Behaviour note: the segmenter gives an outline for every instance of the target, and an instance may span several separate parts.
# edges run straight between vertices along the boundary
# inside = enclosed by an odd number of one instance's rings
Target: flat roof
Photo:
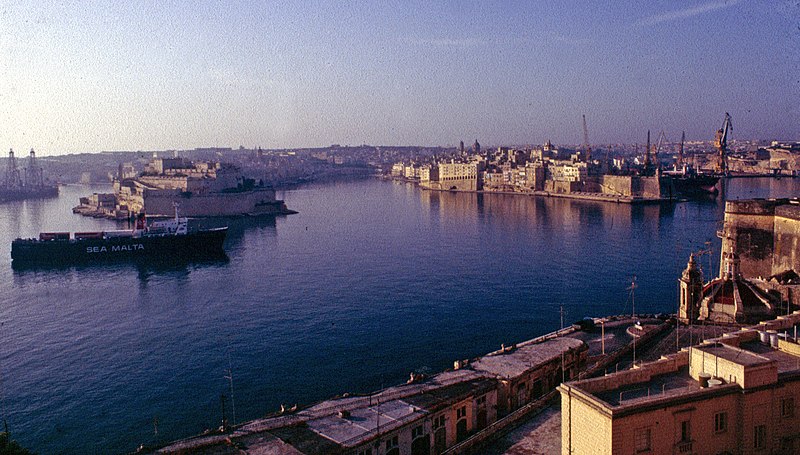
[[[477,378],[470,381],[457,383],[442,387],[423,391],[417,394],[405,398],[405,401],[429,412],[435,412],[450,405],[470,397],[477,397],[490,391],[495,389],[496,382],[492,379],[486,378]]]
[[[777,365],[778,373],[782,373],[794,371],[800,371],[800,357],[774,348],[770,346],[763,344],[758,341],[749,341],[751,342],[742,343],[740,348],[745,349],[769,360],[770,361],[775,361]]]
[[[518,377],[527,371],[558,357],[564,352],[581,347],[585,343],[576,339],[565,337],[559,337],[539,343],[523,345],[519,346],[510,352],[490,354],[480,358],[470,365],[473,370],[507,378]]]
[[[749,343],[743,343],[741,348],[734,347],[721,343],[714,343],[710,344],[699,345],[692,348],[718,357],[743,366],[754,366],[771,363],[771,360],[761,355],[757,354],[746,348]],[[765,346],[771,350],[773,349]]]
[[[627,405],[674,396],[701,390],[699,382],[689,377],[689,366],[684,366],[677,371],[653,377],[648,381],[631,384],[591,394],[611,406]]]
[[[349,410],[349,415],[341,418],[337,415],[332,415],[308,421],[307,425],[313,431],[338,444],[348,447],[356,446],[378,434],[390,431],[410,421],[423,417],[427,412],[403,400],[395,400],[368,407]]]

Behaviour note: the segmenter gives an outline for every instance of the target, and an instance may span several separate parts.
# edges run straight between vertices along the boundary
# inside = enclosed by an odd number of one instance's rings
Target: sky
[[[688,140],[710,140],[728,111],[733,119],[732,139],[800,140],[800,2],[792,1],[538,1],[240,1],[78,1],[0,0],[0,147],[48,155],[109,150],[163,150],[202,147],[292,148],[346,144],[447,146],[477,140],[486,145],[575,144],[583,142],[581,115],[585,115],[591,144],[645,142],[647,129],[676,142],[685,129]]]

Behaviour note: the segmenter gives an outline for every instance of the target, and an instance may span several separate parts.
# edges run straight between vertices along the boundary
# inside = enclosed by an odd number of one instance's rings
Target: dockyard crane
[[[589,145],[588,136],[588,132],[585,115],[582,115],[583,133],[583,138],[584,140],[583,145],[586,155],[586,162],[591,164],[591,148]]]
[[[727,154],[727,142],[729,131],[733,130],[731,116],[726,111],[722,127],[716,132],[715,145],[718,150],[717,163],[716,161],[715,172],[719,174],[727,173],[728,169],[726,156]]]
[[[678,157],[676,163],[676,168],[678,168],[682,169],[684,165],[684,149],[685,135],[685,131],[682,131],[682,134],[679,148]]]
[[[19,188],[21,185],[21,179],[20,174],[14,154],[13,149],[10,149],[9,154],[4,185],[7,188]]]

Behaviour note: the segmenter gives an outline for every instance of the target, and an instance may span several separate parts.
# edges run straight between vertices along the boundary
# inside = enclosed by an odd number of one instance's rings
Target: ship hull
[[[104,239],[56,240],[18,239],[12,242],[11,255],[13,264],[49,264],[53,265],[97,263],[119,261],[158,260],[185,260],[224,257],[223,243],[227,232],[227,228],[214,229],[189,233],[185,235],[151,235],[139,237],[121,237]]]
[[[685,196],[695,196],[714,195],[719,192],[717,185],[719,178],[718,176],[702,174],[700,175],[673,177],[673,183],[676,191]]]
[[[57,197],[59,194],[59,190],[58,186],[42,186],[44,187],[29,188],[25,187],[16,189],[12,189],[4,188],[0,189],[0,202],[21,200],[30,199],[39,199]]]

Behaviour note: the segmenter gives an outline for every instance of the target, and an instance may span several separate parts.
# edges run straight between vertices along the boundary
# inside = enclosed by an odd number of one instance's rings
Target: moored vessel
[[[41,232],[38,238],[28,239],[17,239],[12,242],[11,255],[13,263],[54,264],[88,263],[109,261],[193,259],[215,257],[224,257],[223,243],[227,232],[227,227],[189,231],[187,218],[178,218],[176,210],[176,218],[154,222],[148,226],[144,214],[138,216],[132,230],[115,230],[92,232],[76,232],[73,236],[68,232]]]

